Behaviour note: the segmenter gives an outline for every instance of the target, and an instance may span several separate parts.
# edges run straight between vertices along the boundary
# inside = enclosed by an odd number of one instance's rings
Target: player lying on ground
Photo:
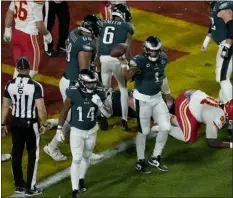
[[[57,138],[60,142],[64,141],[65,137],[62,131],[63,126],[67,117],[69,110],[71,110],[71,117],[70,124],[71,128],[70,135],[70,145],[72,156],[71,173],[72,193],[72,197],[74,198],[78,197],[78,193],[87,190],[84,186],[84,178],[88,168],[89,167],[90,157],[95,146],[98,127],[97,120],[97,111],[99,110],[104,116],[109,117],[111,115],[109,110],[102,102],[105,97],[105,93],[100,91],[96,90],[97,83],[97,79],[93,71],[86,69],[80,71],[78,80],[79,86],[71,86],[67,89],[66,93],[67,97],[64,104],[63,108],[60,114],[57,130]]]
[[[197,141],[198,137],[198,131],[202,123],[206,125],[206,136],[208,143],[208,147],[223,148],[232,148],[232,142],[225,142],[217,139],[218,137],[218,132],[224,125],[228,121],[232,123],[233,117],[232,111],[233,107],[233,100],[229,101],[224,105],[219,101],[209,96],[205,93],[199,90],[189,90],[180,94],[177,98],[175,102],[175,111],[176,119],[174,118],[172,122],[171,130],[169,134],[175,138],[184,142],[193,143]],[[231,135],[232,137],[232,131],[229,131]],[[152,131],[157,130],[152,128]]]

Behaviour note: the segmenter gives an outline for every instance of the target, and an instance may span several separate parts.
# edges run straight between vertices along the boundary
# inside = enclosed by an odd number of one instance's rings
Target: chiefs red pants
[[[40,61],[40,50],[37,39],[37,35],[31,35],[16,29],[14,29],[12,35],[13,52],[14,62],[16,64],[17,59],[23,56],[27,57],[30,62],[31,67],[30,70],[38,71],[38,69]]]
[[[100,8],[102,16],[104,20],[111,20],[111,16],[112,10],[111,12],[112,6],[112,4],[111,3],[107,1],[104,1],[100,3]]]

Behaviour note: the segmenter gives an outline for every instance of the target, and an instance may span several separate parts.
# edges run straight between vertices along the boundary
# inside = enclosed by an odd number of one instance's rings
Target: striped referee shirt
[[[20,74],[14,79],[9,81],[6,86],[4,92],[4,97],[11,99],[12,103],[12,116],[18,118],[33,119],[37,119],[37,111],[35,103],[35,100],[44,97],[44,94],[42,85],[36,81],[31,79],[32,78],[28,75],[24,75]]]

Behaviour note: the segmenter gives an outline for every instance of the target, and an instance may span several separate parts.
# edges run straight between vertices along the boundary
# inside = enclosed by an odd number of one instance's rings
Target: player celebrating
[[[104,105],[102,101],[104,99],[105,93],[99,92],[96,91],[97,79],[93,71],[86,69],[80,71],[78,80],[79,86],[75,86],[71,87],[66,91],[67,95],[62,111],[61,110],[57,131],[57,139],[62,142],[65,138],[62,129],[68,113],[71,108],[71,117],[70,124],[71,128],[70,137],[70,146],[72,155],[71,176],[71,180],[73,192],[72,193],[72,198],[78,197],[78,192],[86,190],[84,186],[84,178],[89,165],[89,159],[93,150],[95,146],[97,132],[98,128],[97,119],[97,110],[99,109],[104,116],[109,117],[110,115],[108,109]]]
[[[43,22],[42,10],[44,1],[35,0],[33,1],[24,1],[18,0],[20,1],[11,1],[9,8],[6,15],[5,24],[4,41],[9,42],[12,40],[13,48],[13,54],[15,64],[19,57],[24,56],[28,58],[31,66],[30,71],[30,75],[32,78],[38,73],[38,69],[40,61],[40,51],[37,39],[38,32],[43,35],[46,43],[52,43],[52,37],[50,33],[46,28]],[[15,28],[12,34],[12,27],[13,17],[15,21]],[[13,79],[18,75],[16,68],[14,72]]]
[[[101,68],[101,76],[103,85],[109,88],[111,87],[111,83],[112,75],[113,74],[117,81],[121,92],[122,116],[122,121],[121,126],[123,130],[128,130],[127,120],[128,102],[128,96],[125,79],[122,78],[120,74],[120,64],[117,58],[110,57],[110,52],[112,48],[115,44],[128,42],[128,49],[126,53],[126,56],[129,60],[131,56],[131,50],[132,36],[134,32],[134,29],[131,23],[129,23],[131,17],[131,13],[129,9],[126,5],[122,4],[117,4],[113,9],[112,15],[113,21],[104,21],[99,40],[99,49]]]
[[[168,169],[161,161],[161,154],[164,147],[166,143],[169,131],[171,126],[169,112],[167,106],[163,100],[161,93],[161,88],[165,92],[166,98],[172,100],[172,96],[170,95],[170,91],[167,79],[164,72],[168,59],[166,54],[162,50],[162,43],[158,38],[154,36],[149,36],[144,43],[144,47],[145,53],[141,55],[134,56],[131,60],[129,64],[129,69],[126,59],[119,59],[121,62],[121,71],[122,75],[128,79],[132,78],[134,75],[135,83],[135,87],[134,96],[136,100],[136,110],[137,114],[138,124],[139,131],[136,138],[136,144],[137,156],[138,160],[136,164],[136,169],[144,173],[151,173],[150,169],[145,162],[145,158],[144,154],[145,150],[146,137],[150,132],[150,128],[151,116],[158,123],[159,127],[159,131],[156,140],[155,149],[154,147],[153,155],[149,158],[148,163],[162,171],[168,171]]]
[[[224,142],[217,139],[219,129],[221,129],[227,120],[232,122],[233,118],[232,110],[233,108],[233,98],[223,106],[220,101],[214,99],[214,98],[210,97],[205,93],[199,90],[189,90],[180,94],[177,98],[175,104],[175,112],[178,124],[178,127],[172,126],[171,128],[170,135],[181,141],[192,143],[196,142],[198,137],[198,130],[203,122],[206,126],[206,137],[208,141],[208,146],[218,148],[232,148],[232,142]]]
[[[216,81],[220,83],[221,89],[219,94],[219,98],[225,103],[232,99],[232,85],[230,81],[230,77],[232,72],[232,64],[233,64],[232,60],[233,46],[232,48],[233,38],[233,1],[210,1],[210,13],[211,23],[208,34],[203,42],[202,51],[206,51],[208,44],[212,38],[216,43],[219,47],[217,54],[216,61]]]
[[[93,15],[87,15],[84,19],[80,27],[76,28],[71,32],[67,41],[67,66],[63,76],[60,81],[59,86],[62,97],[64,102],[66,99],[66,89],[75,82],[76,84],[78,73],[83,69],[89,69],[92,61],[94,60],[96,53],[96,47],[95,38],[98,37],[99,33],[100,24],[100,20],[97,16]],[[44,147],[44,151],[49,155],[56,161],[63,161],[68,158],[62,154],[58,148],[59,146],[59,142],[55,135],[51,142]],[[68,132],[70,128],[69,123],[70,118],[70,113],[68,113],[68,116],[62,130],[64,135]]]

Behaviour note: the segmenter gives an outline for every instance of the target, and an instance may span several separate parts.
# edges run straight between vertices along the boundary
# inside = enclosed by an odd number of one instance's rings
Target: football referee
[[[30,69],[30,63],[26,57],[22,57],[16,61],[16,68],[19,73],[15,79],[9,81],[6,85],[4,92],[3,102],[2,109],[2,120],[1,124],[2,134],[3,135],[7,133],[6,122],[7,116],[10,109],[12,109],[12,116],[10,124],[10,129],[12,136],[12,167],[16,190],[14,191],[17,193],[25,193],[26,196],[31,196],[43,193],[42,191],[35,186],[36,180],[39,156],[39,142],[40,138],[38,117],[38,115],[42,123],[46,123],[47,115],[43,97],[44,97],[43,88],[39,83],[34,80],[33,81],[29,75]],[[25,143],[27,148],[28,156],[27,177],[26,184],[23,177],[22,164],[22,159]]]

